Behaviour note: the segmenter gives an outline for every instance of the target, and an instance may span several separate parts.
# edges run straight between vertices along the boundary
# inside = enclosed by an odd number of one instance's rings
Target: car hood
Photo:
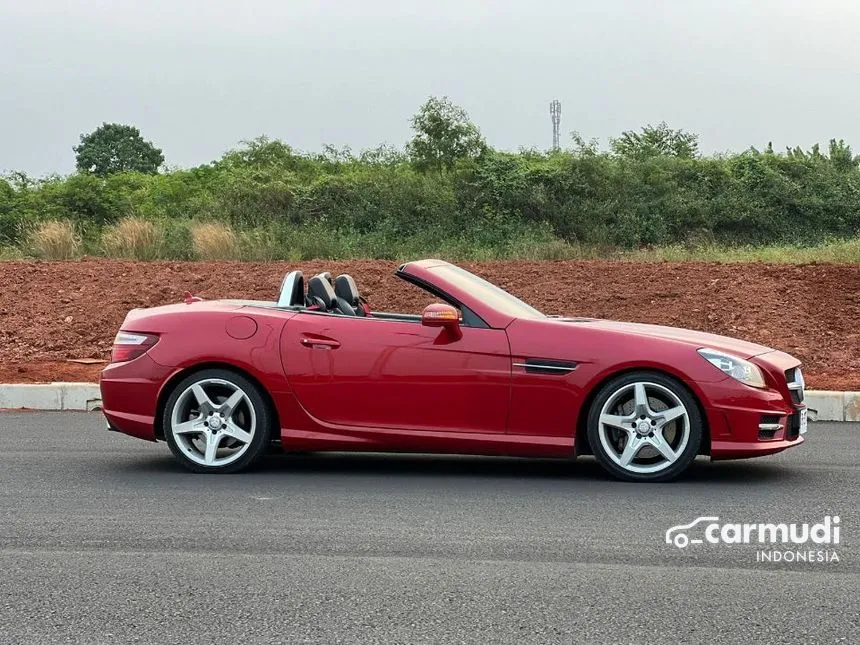
[[[725,336],[685,329],[659,325],[613,321],[600,319],[578,318],[559,318],[551,320],[563,324],[572,324],[585,325],[589,327],[627,335],[637,335],[655,338],[662,338],[688,344],[697,348],[706,347],[730,353],[743,358],[749,358],[774,351],[770,347]]]

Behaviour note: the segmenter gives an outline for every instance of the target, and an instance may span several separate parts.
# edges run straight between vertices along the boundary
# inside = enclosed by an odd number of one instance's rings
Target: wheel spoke
[[[211,465],[214,464],[222,434],[208,433],[205,436],[205,451],[204,460],[207,465]]]
[[[197,418],[185,422],[177,424],[173,426],[173,434],[182,434],[199,433],[203,432],[205,427],[203,424],[201,419]]]
[[[221,413],[225,418],[230,419],[235,409],[243,399],[245,395],[243,391],[238,388],[223,404],[222,402],[220,409]]]
[[[599,419],[601,423],[611,427],[624,430],[629,432],[633,418],[633,417],[608,414],[601,414]]]
[[[678,406],[666,410],[662,410],[656,414],[660,420],[661,427],[668,424],[677,419],[686,415],[686,408],[682,406]]]
[[[672,448],[662,435],[662,431],[657,431],[649,439],[649,443],[660,452],[661,455],[668,461],[673,462],[676,460],[677,456]]]
[[[252,440],[252,434],[246,431],[241,428],[231,420],[228,420],[222,431],[225,435],[235,439],[244,444],[249,444]]]
[[[620,456],[620,464],[624,467],[629,466],[645,443],[638,435],[631,433],[625,446],[623,451]]]
[[[199,406],[208,410],[212,410],[217,408],[206,393],[201,384],[195,383],[191,388],[195,398]]]
[[[650,416],[651,414],[648,401],[648,397],[644,383],[638,382],[634,384],[634,395],[635,411],[636,415],[641,415]]]

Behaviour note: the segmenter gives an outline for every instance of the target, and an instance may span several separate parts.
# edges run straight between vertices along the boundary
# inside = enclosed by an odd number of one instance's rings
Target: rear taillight
[[[112,350],[111,361],[113,363],[125,362],[140,357],[156,344],[159,338],[158,335],[144,333],[120,331],[115,337]]]

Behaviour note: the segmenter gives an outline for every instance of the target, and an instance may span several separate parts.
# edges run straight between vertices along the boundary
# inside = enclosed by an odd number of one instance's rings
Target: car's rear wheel
[[[182,380],[171,393],[166,402],[162,420],[167,442],[175,457],[190,470],[203,473],[223,473],[236,472],[249,466],[264,452],[269,443],[271,431],[271,413],[258,387],[242,375],[224,369],[208,369],[193,374]]]
[[[674,379],[660,373],[643,371],[626,374],[610,381],[596,395],[588,416],[588,437],[593,453],[604,468],[616,477],[631,481],[665,481],[675,478],[689,466],[698,453],[703,433],[703,421],[696,401],[686,388]]]

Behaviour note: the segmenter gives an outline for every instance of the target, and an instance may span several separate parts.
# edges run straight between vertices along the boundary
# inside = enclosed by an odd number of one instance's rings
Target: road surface
[[[860,425],[819,423],[811,426],[808,444],[775,457],[729,463],[698,462],[681,482],[658,485],[624,484],[608,479],[591,458],[574,462],[462,457],[343,455],[270,456],[252,473],[224,476],[192,475],[175,464],[166,447],[106,432],[98,413],[1,413],[0,418],[0,641],[11,643],[646,643],[860,643],[860,567],[857,555]],[[840,516],[839,562],[759,563],[753,546],[692,545],[682,550],[664,542],[666,529],[710,514],[728,522],[819,522],[827,514]]]

